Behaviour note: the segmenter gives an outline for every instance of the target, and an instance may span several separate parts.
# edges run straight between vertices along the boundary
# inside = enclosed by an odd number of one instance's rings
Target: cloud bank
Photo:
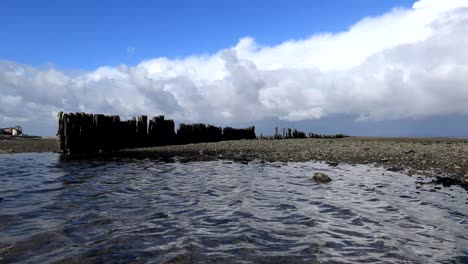
[[[53,68],[39,68],[8,61],[0,61],[0,125],[26,124],[32,127],[37,126],[55,124],[57,111],[79,111],[118,114],[125,118],[140,114],[155,115],[163,114],[182,122],[207,122],[219,124],[232,124],[238,122],[253,122],[269,118],[293,121],[309,120],[341,115],[355,116],[356,120],[394,120],[406,118],[419,118],[455,114],[468,116],[468,2],[464,0],[456,1],[422,0],[415,3],[411,9],[396,9],[377,17],[364,18],[344,32],[316,34],[301,40],[288,40],[276,46],[263,46],[250,37],[242,38],[235,46],[223,49],[213,54],[197,55],[177,59],[157,58],[144,61],[135,66],[122,65],[117,67],[104,66],[90,72],[68,72]]]

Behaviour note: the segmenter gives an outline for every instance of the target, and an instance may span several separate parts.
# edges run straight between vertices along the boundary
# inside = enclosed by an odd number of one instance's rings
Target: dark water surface
[[[396,263],[468,263],[468,193],[459,187],[446,188],[417,183],[428,179],[406,176],[372,167],[343,165],[332,167],[319,163],[270,163],[252,162],[247,164],[224,161],[192,162],[127,159],[107,159],[67,160],[56,154],[15,154],[0,156],[0,263],[102,263],[214,263]],[[328,173],[334,181],[322,186],[312,180],[313,173],[319,171]]]

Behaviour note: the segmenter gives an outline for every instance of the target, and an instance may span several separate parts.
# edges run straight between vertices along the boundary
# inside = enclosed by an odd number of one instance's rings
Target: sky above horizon
[[[396,0],[314,1],[180,1],[6,1],[0,2],[0,87],[0,127],[21,125],[27,134],[52,135],[56,132],[56,113],[60,111],[117,114],[124,118],[144,114],[150,116],[162,114],[179,122],[203,122],[223,126],[258,125],[257,134],[271,134],[275,126],[285,126],[322,133],[345,133],[353,135],[412,136],[468,136],[468,0],[431,0],[409,1]]]

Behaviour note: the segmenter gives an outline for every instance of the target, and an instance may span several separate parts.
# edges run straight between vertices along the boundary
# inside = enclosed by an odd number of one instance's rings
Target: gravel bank
[[[245,140],[158,147],[118,151],[109,155],[159,158],[178,156],[190,160],[230,159],[242,162],[247,162],[255,159],[267,161],[296,162],[313,160],[327,162],[332,165],[338,165],[338,163],[359,164],[368,164],[384,167],[391,171],[400,171],[409,174],[421,174],[431,176],[447,176],[468,183],[468,139],[426,138],[370,138],[353,137],[341,139],[299,139],[277,140]],[[0,141],[0,153],[37,152],[49,152],[58,151],[55,138],[24,138],[20,137],[10,138],[2,137]]]
[[[54,137],[42,138],[44,137],[16,137],[6,136],[0,135],[0,154],[11,153],[39,152],[54,152],[59,151],[57,143],[57,139]]]
[[[400,171],[409,174],[421,174],[431,176],[448,176],[461,179],[468,176],[468,140],[459,139],[433,138],[368,138],[353,137],[342,139],[299,139],[277,140],[251,140],[231,141],[173,146],[169,146],[122,151],[121,153],[148,156],[180,156],[192,159],[209,159],[216,158],[231,159],[239,161],[247,161],[257,159],[267,161],[274,161],[293,162],[314,160],[327,162],[332,165],[339,163],[358,164],[370,164],[384,167],[391,171]]]

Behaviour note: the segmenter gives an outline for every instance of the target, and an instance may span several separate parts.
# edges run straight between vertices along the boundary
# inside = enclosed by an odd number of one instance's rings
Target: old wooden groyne
[[[311,138],[332,139],[345,138],[350,136],[339,133],[341,134],[332,134],[326,135],[328,134],[307,133],[297,130],[298,129],[284,128],[282,129],[282,133],[281,135],[278,131],[278,126],[277,128],[276,126],[275,131],[273,136],[266,136],[266,137],[261,134],[259,139],[273,139],[277,140],[286,139],[296,139]]]
[[[86,113],[68,113],[58,112],[58,130],[57,134],[59,141],[60,150],[65,153],[76,153],[105,152],[114,150],[169,145],[220,141],[225,140],[256,139],[255,126],[242,129],[227,127],[223,128],[204,124],[180,124],[176,132],[175,128],[175,124],[173,120],[168,120],[161,116],[154,117],[148,121],[147,116],[142,116],[128,120],[121,120],[119,116],[115,115],[92,114]]]

